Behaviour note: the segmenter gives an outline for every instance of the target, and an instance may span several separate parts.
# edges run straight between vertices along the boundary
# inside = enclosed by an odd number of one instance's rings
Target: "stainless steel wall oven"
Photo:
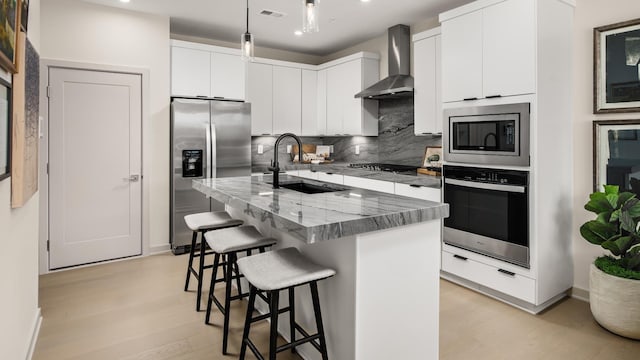
[[[528,166],[530,162],[529,141],[530,103],[525,103],[457,108],[445,110],[444,115],[445,121],[443,141],[444,149],[444,161],[451,162],[478,164]]]
[[[450,216],[444,220],[443,239],[444,243],[512,263],[526,268],[530,267],[529,236],[529,175],[527,171],[506,170],[444,165],[444,202],[450,205]]]

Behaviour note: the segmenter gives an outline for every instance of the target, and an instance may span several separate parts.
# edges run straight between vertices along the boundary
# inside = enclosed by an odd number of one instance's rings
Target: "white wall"
[[[0,253],[0,287],[2,291],[0,298],[0,359],[24,359],[28,356],[33,335],[40,318],[38,303],[38,222],[39,201],[37,193],[26,203],[24,207],[12,210],[10,205],[11,179],[5,179],[0,184],[0,242],[2,246]],[[40,50],[40,0],[31,0],[29,16],[29,31],[28,36],[36,50]],[[6,74],[1,75],[6,78]]]
[[[578,0],[575,12],[574,43],[574,189],[574,219],[573,223],[574,233],[574,286],[585,290],[589,290],[589,277],[588,268],[593,259],[604,252],[599,248],[586,242],[579,234],[579,227],[585,222],[593,218],[593,214],[588,212],[583,208],[593,188],[592,176],[593,172],[592,160],[592,120],[621,119],[640,119],[640,114],[627,114],[597,115],[593,114],[593,28],[637,18],[640,13],[640,5],[637,0]]]
[[[91,4],[77,0],[47,0],[42,3],[42,45],[41,58],[105,65],[113,65],[148,69],[150,74],[148,103],[146,107],[147,115],[143,120],[143,168],[145,192],[143,196],[143,206],[146,210],[143,221],[143,232],[149,236],[151,251],[168,249],[169,239],[169,187],[170,61],[169,18],[138,13],[114,8]]]

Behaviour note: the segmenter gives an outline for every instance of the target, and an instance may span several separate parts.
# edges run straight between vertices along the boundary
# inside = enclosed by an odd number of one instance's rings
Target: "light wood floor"
[[[237,359],[246,301],[239,302],[233,307],[229,345],[230,356],[221,356],[222,317],[218,311],[213,311],[212,320],[215,325],[203,325],[204,312],[195,313],[195,292],[182,292],[187,257],[164,254],[45,275],[40,277],[40,304],[44,318],[34,356],[35,360],[56,359],[98,360],[102,359],[151,360],[178,359]],[[640,358],[640,342],[619,337],[609,333],[597,325],[590,314],[588,304],[574,299],[567,299],[540,315],[534,316],[446,281],[441,281],[440,356],[441,360],[468,359],[518,359],[579,359],[636,360]],[[252,328],[252,337],[261,349],[265,349],[268,338],[268,324],[264,322]],[[279,360],[300,359],[288,352],[279,353]],[[380,329],[380,331],[402,331],[402,329]]]

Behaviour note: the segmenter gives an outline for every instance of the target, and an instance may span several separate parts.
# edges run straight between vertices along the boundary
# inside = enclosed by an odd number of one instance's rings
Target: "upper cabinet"
[[[246,98],[247,102],[251,103],[251,132],[253,136],[268,135],[273,134],[273,100],[272,96],[273,90],[273,72],[272,65],[252,62],[248,64],[247,91]]]
[[[176,40],[172,40],[171,53],[171,96],[201,97],[214,97],[239,100],[245,100],[245,64],[241,59],[239,50],[225,48]]]
[[[297,68],[278,66],[273,66],[273,133],[276,134],[290,133],[301,134],[301,124],[302,112],[301,108],[302,100],[302,78],[301,69]]]
[[[355,98],[355,94],[375,83],[379,78],[379,61],[375,58],[369,58],[365,56],[340,62],[334,65],[327,66],[326,73],[326,135],[345,135],[378,136],[378,101]]]
[[[442,102],[450,102],[528,94],[535,93],[535,57],[536,53],[535,18],[535,0],[507,0],[505,1],[483,1],[488,5],[469,11],[456,9],[440,15],[442,26]]]
[[[440,32],[440,28],[436,28],[413,36],[414,90],[414,127],[415,135],[420,135],[441,134],[443,122],[442,117],[441,83]]]

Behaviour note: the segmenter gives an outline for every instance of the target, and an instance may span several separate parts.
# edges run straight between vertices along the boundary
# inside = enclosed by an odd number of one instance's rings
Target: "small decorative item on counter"
[[[314,164],[329,163],[333,161],[327,158],[329,157],[330,146],[317,145],[313,144],[302,144],[303,152],[303,156],[302,163],[310,163]],[[294,163],[300,162],[298,156],[299,155],[293,155],[298,153],[298,146],[293,144],[291,153],[292,159]]]
[[[417,172],[422,174],[438,176],[441,175],[442,169],[442,147],[426,147],[422,162],[422,167],[417,169]]]

